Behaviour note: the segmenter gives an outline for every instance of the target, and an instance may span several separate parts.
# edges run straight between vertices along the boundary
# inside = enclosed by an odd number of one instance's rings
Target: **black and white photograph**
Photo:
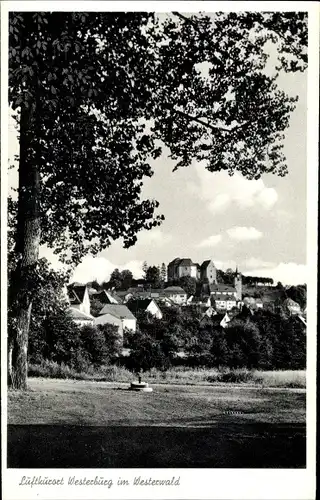
[[[2,19],[1,52],[8,68],[2,81],[7,102],[2,103],[6,135],[2,137],[2,281],[2,376],[5,393],[5,470],[16,478],[15,491],[7,489],[5,499],[60,497],[59,487],[68,487],[72,499],[85,487],[79,498],[115,498],[131,498],[128,490],[135,488],[132,498],[179,498],[187,494],[187,475],[252,470],[306,474],[294,497],[288,480],[273,498],[315,498],[311,467],[314,460],[313,438],[317,288],[317,205],[318,164],[317,151],[317,94],[310,100],[310,90],[320,87],[316,61],[319,53],[319,10],[316,2],[271,2],[220,2],[118,2],[8,2]],[[216,498],[213,485],[203,498]],[[51,497],[47,490],[53,486],[57,496]]]

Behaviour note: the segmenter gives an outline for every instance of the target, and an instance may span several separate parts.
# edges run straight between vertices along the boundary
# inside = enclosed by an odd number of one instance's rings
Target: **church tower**
[[[242,276],[240,272],[239,273],[238,268],[236,268],[236,271],[234,280],[234,284],[236,291],[236,299],[237,301],[241,301],[242,299]]]

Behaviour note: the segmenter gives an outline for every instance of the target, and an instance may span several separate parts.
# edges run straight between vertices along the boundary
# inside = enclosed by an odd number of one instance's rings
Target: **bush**
[[[66,379],[75,378],[75,373],[73,369],[67,365],[63,363],[60,364],[54,361],[46,360],[42,360],[41,364],[29,364],[28,371],[28,376],[39,377],[44,377],[62,379]]]
[[[251,368],[259,368],[260,355],[261,339],[259,329],[256,324],[248,320],[243,320],[236,317],[225,330],[226,334],[226,341],[229,349],[228,358],[228,366],[234,368],[240,368],[244,367]]]
[[[106,353],[107,358],[109,363],[113,363],[118,359],[121,354],[122,349],[123,345],[123,337],[119,334],[119,330],[117,326],[109,324],[105,324],[98,326],[99,331],[103,334],[104,338]]]
[[[72,320],[67,311],[63,309],[53,315],[48,315],[41,324],[31,324],[30,328],[29,343],[29,361],[35,363],[40,362],[45,359],[59,363],[63,363],[72,366],[74,362],[78,359],[80,352],[85,359],[86,355],[82,351],[81,330]]]
[[[247,383],[249,382],[262,383],[263,380],[261,376],[260,379],[256,377],[254,377],[253,372],[245,369],[243,370],[234,370],[227,372],[221,374],[220,378],[220,382],[233,383]]]
[[[107,346],[105,341],[105,337],[102,331],[97,328],[93,326],[86,326],[80,329],[80,337],[82,345],[82,350],[87,354],[90,363],[97,367],[108,361],[108,353]]]
[[[136,372],[147,371],[154,367],[163,370],[168,369],[171,364],[169,356],[168,356],[163,352],[160,341],[156,340],[149,335],[145,335],[138,331],[132,338],[130,344],[130,350],[131,348],[130,356],[127,358],[126,365],[129,369]]]

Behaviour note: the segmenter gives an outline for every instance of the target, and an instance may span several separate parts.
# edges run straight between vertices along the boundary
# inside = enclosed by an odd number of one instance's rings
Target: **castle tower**
[[[236,272],[234,280],[234,284],[236,291],[236,299],[237,301],[241,301],[242,299],[242,276],[240,272],[239,273],[238,268],[236,268]]]

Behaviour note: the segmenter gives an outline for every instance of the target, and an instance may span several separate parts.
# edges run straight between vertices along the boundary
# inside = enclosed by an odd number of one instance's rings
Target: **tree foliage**
[[[85,242],[91,241],[91,252],[104,248],[114,239],[122,237],[126,247],[136,242],[135,233],[160,222],[161,218],[153,217],[157,202],[139,200],[143,177],[152,175],[148,160],[160,154],[159,140],[169,146],[178,166],[188,166],[194,159],[205,160],[209,171],[227,170],[230,174],[237,169],[250,178],[256,178],[266,171],[284,175],[286,169],[281,140],[295,102],[277,87],[277,75],[270,77],[263,72],[267,61],[266,42],[277,44],[279,62],[285,70],[304,70],[306,63],[306,16],[301,13],[226,13],[213,16],[199,15],[186,16],[170,15],[160,18],[153,13],[15,12],[10,14],[10,37],[9,96],[12,109],[28,114],[28,155],[33,156],[39,164],[41,185],[40,194],[42,241],[59,248],[60,253],[67,248],[76,259],[85,251]],[[201,63],[209,67],[206,79],[199,70]]]
[[[156,266],[149,266],[146,271],[145,276],[146,286],[148,286],[148,285],[152,288],[160,288],[161,286],[161,277],[159,268]]]
[[[129,270],[124,270],[120,272],[118,268],[117,268],[111,273],[109,282],[105,284],[106,289],[107,288],[113,288],[116,290],[126,290],[132,286],[133,276],[132,272]]]

